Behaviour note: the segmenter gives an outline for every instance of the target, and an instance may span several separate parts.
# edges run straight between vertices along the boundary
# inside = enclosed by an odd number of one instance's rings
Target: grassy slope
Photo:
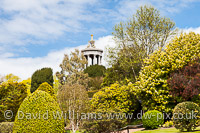
[[[169,128],[165,129],[160,129],[152,130],[148,130],[133,132],[136,133],[180,133],[179,130],[178,130],[174,128]],[[183,132],[186,133],[200,133],[200,127],[199,127],[197,128],[196,129],[194,132]]]

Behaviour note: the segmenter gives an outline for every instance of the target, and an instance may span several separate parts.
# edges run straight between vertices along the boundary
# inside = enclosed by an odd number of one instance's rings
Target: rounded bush
[[[198,104],[191,102],[184,102],[177,104],[174,109],[173,112],[173,123],[176,129],[179,129],[181,131],[188,130],[186,131],[191,131],[195,129],[198,125],[200,110],[199,106],[198,105]]]
[[[55,92],[51,85],[50,85],[46,82],[45,82],[41,84],[36,91],[40,90],[43,91],[47,92],[48,93],[54,98],[56,98]]]
[[[53,97],[52,97],[46,92],[38,90],[38,91],[35,92],[27,97],[20,106],[17,115],[15,119],[13,130],[13,133],[26,133],[30,132],[37,133],[46,133],[44,132],[54,133],[58,132],[59,133],[63,133],[64,131],[64,121],[62,117],[61,116],[61,111],[58,104]]]
[[[157,129],[161,124],[162,126],[164,122],[164,118],[162,113],[158,111],[154,110],[150,111],[149,111],[144,114],[142,118],[143,126],[145,129]]]

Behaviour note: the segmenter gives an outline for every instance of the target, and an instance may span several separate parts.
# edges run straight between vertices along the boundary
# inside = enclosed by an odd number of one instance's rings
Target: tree
[[[51,68],[44,68],[40,69],[34,72],[31,78],[31,93],[33,93],[40,85],[41,84],[44,82],[46,82],[53,87],[53,81],[54,83],[53,77],[53,73]]]
[[[186,66],[185,67],[174,72],[170,74],[170,79],[169,77],[168,82],[170,89],[170,90],[169,94],[173,96],[174,100],[178,103],[186,101],[192,101],[198,97],[199,97],[200,91],[200,59],[196,59],[193,63],[191,62]],[[199,101],[199,98],[198,99]]]
[[[13,82],[5,82],[0,85],[0,121],[6,121],[6,119],[4,117],[4,111],[9,110],[11,110],[13,113],[13,119],[12,117],[11,121],[14,121],[14,119],[17,113],[17,111],[19,107],[22,102],[26,97],[28,94],[28,87],[27,85],[23,83]]]
[[[68,116],[74,112],[76,114],[75,115],[72,119],[68,119],[69,122],[73,132],[74,133],[78,130],[81,124],[80,115],[80,113],[82,113],[86,112],[89,98],[88,97],[86,89],[87,89],[88,85],[88,74],[83,72],[86,64],[87,64],[87,61],[83,54],[79,52],[76,48],[75,52],[71,52],[70,57],[68,56],[70,55],[65,55],[63,60],[61,64],[60,63],[61,71],[62,72],[57,72],[56,74],[61,84],[60,88],[58,91],[58,100],[61,107],[62,111],[67,112],[68,112]],[[79,114],[78,116],[76,115]]]
[[[90,77],[100,77],[104,76],[104,74],[106,70],[106,68],[104,66],[100,65],[94,65],[87,67],[84,71],[84,72],[89,74],[87,75]]]
[[[171,73],[177,70],[182,68],[186,65],[191,61],[198,57],[200,57],[200,35],[193,32],[188,33],[190,34],[182,34],[178,37],[174,38],[172,42],[168,44],[164,50],[160,50],[156,51],[147,58],[144,61],[145,66],[143,66],[137,81],[134,85],[133,89],[138,91],[137,92],[138,99],[142,100],[142,104],[143,110],[156,110],[168,112],[171,112],[175,105],[174,101],[172,99],[172,95],[169,94],[169,89],[170,89],[167,81]]]
[[[137,76],[138,76],[140,69],[143,63],[143,59],[147,57],[156,50],[160,48],[163,48],[170,38],[172,38],[175,34],[177,30],[173,29],[175,28],[175,23],[173,22],[168,18],[167,18],[160,16],[160,14],[158,10],[151,6],[141,6],[137,11],[130,20],[125,23],[121,22],[119,24],[115,25],[113,33],[114,37],[115,42],[116,40],[117,46],[113,48],[108,48],[108,56],[107,54],[108,61],[111,66],[115,66],[113,68],[115,70],[116,66],[119,66],[121,71],[125,78],[132,79],[130,80],[135,81]],[[130,77],[128,77],[130,76],[126,74],[129,73],[134,76]]]
[[[21,79],[19,77],[11,73],[9,74],[8,74],[5,76],[0,76],[0,83],[5,82],[17,82]]]

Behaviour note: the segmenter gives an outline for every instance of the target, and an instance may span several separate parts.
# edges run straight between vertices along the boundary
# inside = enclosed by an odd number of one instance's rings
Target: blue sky
[[[64,53],[68,53],[75,48],[84,48],[90,39],[90,34],[94,34],[94,38],[96,41],[98,47],[103,49],[108,45],[115,45],[111,35],[113,28],[113,26],[121,21],[125,21],[132,16],[141,5],[152,5],[160,11],[162,16],[166,16],[173,20],[178,28],[187,32],[190,31],[195,31],[196,33],[200,33],[200,8],[200,0],[124,0],[0,0],[0,70],[0,75],[4,75],[9,73],[13,73],[19,76],[23,79],[30,77],[35,70],[44,67],[52,67],[55,71],[59,70],[59,64],[61,63]]]

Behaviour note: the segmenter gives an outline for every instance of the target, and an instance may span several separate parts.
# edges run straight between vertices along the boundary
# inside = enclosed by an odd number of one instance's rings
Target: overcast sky
[[[135,13],[139,6],[147,4],[148,5],[152,5],[160,11],[162,16],[168,17],[174,21],[179,29],[183,29],[185,31],[195,31],[196,33],[200,33],[200,19],[199,15],[200,11],[200,0],[0,0],[0,75],[12,73],[18,76],[22,79],[25,79],[31,76],[34,71],[43,67],[51,67],[55,72],[59,70],[59,65],[63,59],[64,53],[68,53],[76,48],[82,49],[86,47],[90,38],[90,34],[94,34],[94,38],[96,41],[96,47],[103,49],[108,45],[112,46],[115,45],[112,36],[113,26],[121,21],[125,21]]]

